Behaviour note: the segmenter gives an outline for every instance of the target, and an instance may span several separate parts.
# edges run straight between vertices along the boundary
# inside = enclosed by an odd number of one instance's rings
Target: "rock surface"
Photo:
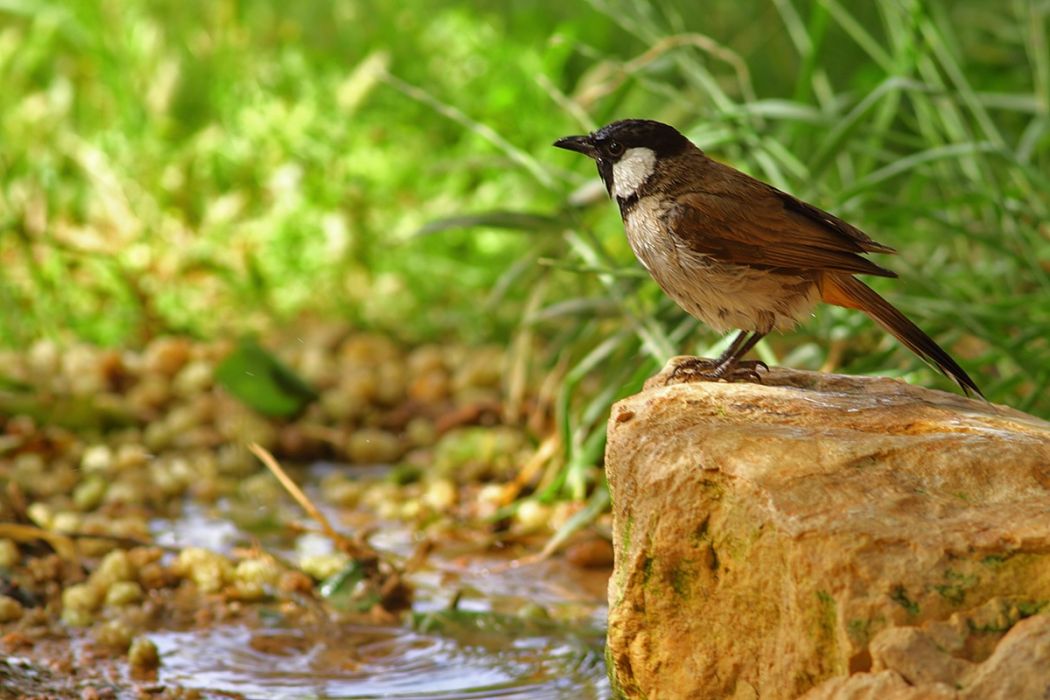
[[[927,698],[953,700],[1011,700],[1042,699],[1050,697],[1050,615],[1038,614],[1015,623],[1004,636],[999,627],[970,629],[960,635],[949,633],[953,645],[943,649],[938,646],[938,623],[924,625],[924,629],[913,627],[894,627],[883,631],[871,643],[874,666],[872,673],[862,673],[830,679],[805,695],[803,700],[898,700]],[[1001,639],[990,656],[981,663],[968,662],[965,657],[974,653],[956,642],[979,636],[985,637],[984,642]],[[1002,607],[1002,599],[996,599],[991,602]]]
[[[650,698],[796,698],[810,691],[810,698],[929,698],[1043,697],[1050,679],[1050,424],[1014,410],[888,379],[851,377],[778,369],[763,374],[763,384],[705,382],[664,385],[674,359],[641,393],[617,403],[610,417],[606,467],[613,499],[615,567],[609,590],[610,607],[607,654],[614,687],[624,696]]]

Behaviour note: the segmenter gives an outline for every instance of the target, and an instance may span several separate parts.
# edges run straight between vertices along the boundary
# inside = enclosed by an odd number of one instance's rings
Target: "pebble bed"
[[[340,551],[309,554],[290,562],[259,547],[231,553],[155,546],[156,518],[176,518],[187,503],[214,504],[227,499],[284,514],[296,509],[278,483],[246,447],[258,443],[287,465],[329,462],[335,465],[317,485],[316,494],[325,505],[375,520],[399,519],[434,538],[464,526],[502,537],[547,537],[578,510],[579,504],[545,504],[507,489],[537,450],[538,435],[550,430],[548,412],[533,398],[509,408],[506,398],[507,357],[501,348],[428,345],[406,349],[387,337],[326,326],[268,339],[262,344],[317,392],[317,398],[293,419],[265,418],[216,383],[216,368],[236,344],[162,336],[137,352],[40,341],[24,352],[0,352],[0,571],[0,651],[14,655],[57,640],[87,637],[93,654],[125,660],[132,673],[148,678],[161,661],[149,637],[150,629],[206,624],[240,614],[255,602],[277,603],[289,617],[314,615],[319,584],[348,566],[352,558]],[[580,565],[607,565],[610,549],[592,538],[575,550]],[[394,610],[378,605],[357,612],[379,622],[392,622]],[[387,465],[380,478],[362,478],[355,465]]]

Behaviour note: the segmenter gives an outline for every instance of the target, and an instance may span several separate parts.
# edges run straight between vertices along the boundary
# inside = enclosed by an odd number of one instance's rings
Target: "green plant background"
[[[614,207],[604,200],[591,166],[549,146],[555,138],[627,116],[657,118],[677,125],[709,153],[847,218],[902,253],[884,262],[902,275],[877,287],[959,358],[992,400],[1050,417],[1050,5],[1041,0],[880,0],[757,0],[663,3],[626,0],[271,2],[266,0],[1,0],[0,13],[0,343],[23,348],[41,337],[132,345],[169,331],[205,336],[261,329],[307,317],[344,319],[406,339],[506,340],[524,333],[543,342],[535,364],[568,368],[558,408],[571,465],[562,486],[581,496],[587,469],[600,454],[607,404],[638,386],[669,354],[715,351],[720,341],[670,304],[633,262]],[[793,366],[892,375],[947,389],[950,385],[859,314],[829,308],[791,335],[773,338],[760,347],[764,358]]]

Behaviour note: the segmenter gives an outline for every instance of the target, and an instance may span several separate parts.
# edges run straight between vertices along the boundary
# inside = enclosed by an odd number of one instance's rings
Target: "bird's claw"
[[[712,360],[705,358],[690,358],[677,365],[666,379],[665,386],[677,381],[689,382],[694,381],[713,381],[724,380],[728,382],[741,381],[752,381],[761,383],[762,379],[758,370],[770,371],[768,365],[760,360],[740,360],[734,363],[726,362],[719,364]]]
[[[696,376],[716,369],[715,361],[705,358],[694,357],[686,360],[675,366],[666,383],[669,384],[677,379],[682,375]]]

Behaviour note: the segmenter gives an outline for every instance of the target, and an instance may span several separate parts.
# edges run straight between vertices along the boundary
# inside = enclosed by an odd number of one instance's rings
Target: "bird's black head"
[[[651,120],[630,119],[613,122],[588,135],[564,137],[555,142],[553,146],[582,153],[596,161],[599,174],[611,195],[622,199],[634,195],[651,174],[657,160],[677,155],[692,144],[672,126]]]

